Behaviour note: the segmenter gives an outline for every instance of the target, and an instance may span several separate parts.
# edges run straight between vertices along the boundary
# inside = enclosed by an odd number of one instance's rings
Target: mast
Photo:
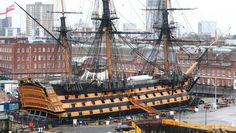
[[[100,32],[101,30],[106,33],[105,34],[106,51],[106,58],[108,59],[106,59],[108,70],[108,77],[110,81],[112,78],[112,69],[111,52],[111,46],[110,37],[111,33],[110,35],[112,29],[111,26],[110,10],[109,5],[109,1],[111,0],[102,0],[103,2],[103,13],[102,20],[100,28]]]
[[[70,43],[69,45],[67,35],[68,29],[67,31],[65,19],[66,17],[64,15],[65,11],[64,13],[64,2],[65,1],[61,0],[62,16],[61,18],[60,16],[61,21],[60,32],[59,30],[60,34],[60,38],[62,42],[63,46],[64,63],[65,65],[66,81],[70,81],[71,73],[71,51],[70,53],[71,48]]]
[[[169,48],[170,38],[170,34],[168,20],[168,0],[164,0],[164,5],[165,3],[163,13],[163,28],[162,28],[164,44],[163,42],[163,49],[164,65],[164,70],[165,70],[164,72],[166,75],[169,74],[170,69],[169,66],[170,68],[169,63]]]

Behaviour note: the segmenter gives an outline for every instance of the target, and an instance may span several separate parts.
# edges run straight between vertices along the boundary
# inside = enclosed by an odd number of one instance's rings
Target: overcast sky
[[[177,11],[174,13],[175,21],[180,22],[186,32],[197,32],[197,26],[198,22],[202,20],[211,21],[216,21],[218,30],[218,33],[222,33],[226,34],[230,33],[232,34],[236,34],[236,0],[173,0],[173,6],[178,8],[181,7],[194,8],[198,9],[191,11]],[[119,26],[122,30],[121,23],[133,22],[137,24],[138,29],[143,29],[145,26],[145,14],[144,8],[146,0],[114,0],[119,19],[121,20],[117,21],[121,24]],[[68,15],[67,20],[68,24],[72,26],[76,23],[79,23],[79,20],[83,19],[83,22],[89,22],[90,18],[89,14],[93,8],[93,4],[92,4],[94,0],[64,0],[66,7],[65,11],[81,11],[84,13],[81,15]],[[1,0],[0,9],[0,13],[5,11],[5,8],[11,5],[15,1],[25,8],[25,4],[32,4],[40,1],[44,3],[55,3],[58,5],[55,5],[56,10],[59,10],[59,0]],[[8,13],[8,16],[13,16],[13,27],[20,27],[25,29],[25,13],[15,6],[15,10]],[[0,18],[4,18],[6,16],[1,14]],[[59,20],[55,20],[55,22]],[[228,29],[231,27],[229,31]]]

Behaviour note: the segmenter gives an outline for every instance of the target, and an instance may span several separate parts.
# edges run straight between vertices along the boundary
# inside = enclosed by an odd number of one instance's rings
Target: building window
[[[220,76],[220,70],[217,70],[217,76]]]
[[[222,86],[225,86],[225,80],[222,80]]]
[[[210,85],[210,81],[211,83],[210,79],[207,79],[207,85]]]
[[[47,60],[51,60],[51,56],[49,54],[47,57]]]
[[[216,82],[216,86],[220,86],[220,79],[217,79]]]
[[[41,64],[38,64],[38,68],[41,69]]]
[[[20,48],[17,48],[17,53],[20,53]]]
[[[22,47],[21,52],[24,53],[25,51],[24,47],[23,49]]]
[[[61,56],[59,54],[58,56],[58,60],[61,60]]]
[[[37,64],[34,64],[34,69],[37,69]]]
[[[51,68],[51,64],[47,64],[47,68]]]
[[[20,61],[20,56],[17,56],[17,61]]]
[[[37,56],[32,56],[32,58],[34,61],[37,60]]]
[[[29,61],[30,61],[30,57],[28,55],[26,60]]]
[[[215,69],[212,69],[212,76],[215,76]]]
[[[222,70],[222,76],[225,76],[225,70]]]
[[[61,68],[61,63],[58,63],[58,68]]]
[[[26,48],[26,53],[29,53],[29,48]]]
[[[227,86],[231,86],[231,83],[229,79],[227,82]]]
[[[34,52],[37,52],[37,48],[34,48]]]
[[[207,70],[207,75],[210,76],[211,72],[210,70]]]
[[[205,70],[202,70],[202,75],[205,75]]]
[[[17,69],[20,69],[20,64],[18,64],[17,67]]]
[[[41,48],[38,48],[38,52],[41,52]]]
[[[50,48],[47,48],[47,52],[50,52]]]
[[[231,77],[231,73],[232,72],[228,71],[228,77]]]
[[[42,48],[42,52],[45,52],[45,48]]]

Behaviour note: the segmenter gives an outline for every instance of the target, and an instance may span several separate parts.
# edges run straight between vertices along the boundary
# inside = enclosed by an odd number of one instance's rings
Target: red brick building
[[[223,88],[227,87],[229,88],[236,89],[235,81],[236,63],[236,50],[229,48],[226,52],[222,47],[222,51],[214,51],[211,49],[209,49],[208,53],[201,63],[201,64],[199,68],[200,80],[199,78],[198,84],[209,86],[223,87]],[[199,49],[198,53],[197,53],[193,55],[189,56],[184,53],[181,53],[178,55],[180,64],[184,71],[186,71],[189,66],[197,59],[196,57],[203,51]],[[220,50],[221,48],[217,49]]]
[[[37,79],[42,79],[51,74],[64,72],[65,66],[64,64],[62,51],[60,47],[59,47],[54,43],[28,43],[28,42],[27,38],[12,38],[6,37],[8,38],[0,38],[0,74],[3,75],[7,76],[12,79],[19,79],[25,77],[29,77]]]

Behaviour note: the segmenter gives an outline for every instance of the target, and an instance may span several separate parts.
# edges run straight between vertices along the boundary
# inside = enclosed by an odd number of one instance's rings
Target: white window
[[[215,76],[215,69],[212,69],[212,76]]]
[[[206,79],[202,78],[202,84],[205,84],[205,81],[204,80]]]
[[[207,79],[207,85],[210,85],[211,82],[210,79]]]
[[[225,80],[222,80],[222,86],[225,86]]]
[[[34,69],[37,69],[37,64],[34,64]]]
[[[225,70],[222,70],[222,76],[225,76]]]
[[[25,51],[24,47],[23,49],[22,47],[21,52],[24,53]]]
[[[49,54],[47,57],[47,60],[51,60],[51,56]]]
[[[18,64],[17,67],[17,69],[20,69],[20,64]]]

